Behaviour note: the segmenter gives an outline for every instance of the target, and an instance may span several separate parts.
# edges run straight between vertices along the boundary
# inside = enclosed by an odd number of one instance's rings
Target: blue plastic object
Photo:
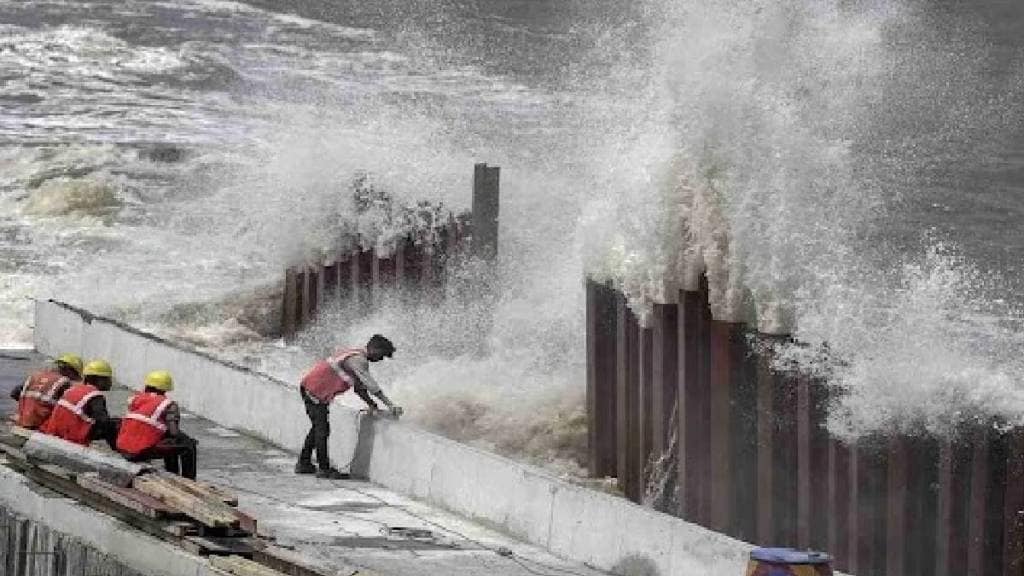
[[[832,559],[829,555],[821,552],[795,550],[791,548],[757,548],[750,552],[750,559],[773,564],[805,565],[826,564],[830,563]]]

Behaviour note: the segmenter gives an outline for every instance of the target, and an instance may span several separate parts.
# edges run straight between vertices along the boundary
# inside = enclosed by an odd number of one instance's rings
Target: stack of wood
[[[267,564],[280,567],[282,560],[273,556],[275,548],[257,534],[256,519],[237,509],[238,499],[222,488],[119,460],[113,455],[82,447],[13,426],[2,425],[0,429],[0,462],[18,471],[35,482],[121,520],[146,533],[177,545],[194,554],[219,558],[213,563],[226,572],[242,576],[282,576],[283,572],[270,568]],[[287,563],[289,574],[312,575],[316,572]]]

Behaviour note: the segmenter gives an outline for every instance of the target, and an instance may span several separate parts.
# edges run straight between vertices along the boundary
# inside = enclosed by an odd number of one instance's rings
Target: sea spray
[[[587,271],[595,277],[612,279],[641,317],[669,286],[693,289],[695,272],[706,270],[716,319],[749,321],[764,333],[791,333],[800,344],[831,351],[808,362],[838,363],[834,370],[810,365],[804,368],[830,374],[829,382],[843,393],[829,420],[834,432],[851,435],[903,426],[949,427],[949,423],[986,416],[1020,419],[1019,380],[1024,371],[1005,350],[1021,340],[1019,313],[1000,299],[1009,279],[943,253],[950,242],[922,231],[895,233],[914,205],[932,193],[934,175],[940,162],[970,163],[1015,126],[1011,111],[1019,109],[1020,75],[985,75],[991,48],[968,27],[947,24],[920,7],[898,2],[858,4],[791,1],[778,3],[682,2],[653,4],[665,26],[656,26],[649,71],[633,74],[642,105],[631,109],[633,130],[611,148],[619,159],[634,162],[632,168],[616,165],[606,193],[588,204],[583,225]]]

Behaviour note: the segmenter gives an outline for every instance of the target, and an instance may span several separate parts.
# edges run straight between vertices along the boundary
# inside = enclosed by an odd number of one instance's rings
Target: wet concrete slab
[[[606,573],[556,558],[539,547],[517,541],[497,531],[365,481],[353,480],[330,481],[293,473],[296,455],[186,412],[182,428],[199,441],[199,479],[225,486],[237,493],[240,508],[258,518],[259,532],[330,574],[374,573],[398,576],[437,574],[457,576],[588,576]],[[11,352],[10,357],[0,350],[0,392],[5,400],[11,387],[21,384],[28,370],[45,365],[47,360],[26,351]],[[118,387],[108,393],[108,407],[113,416],[123,413],[132,390]],[[353,430],[333,430],[332,437],[357,433]],[[10,410],[11,404],[0,404],[0,410]],[[337,467],[345,469],[348,463],[338,462]]]

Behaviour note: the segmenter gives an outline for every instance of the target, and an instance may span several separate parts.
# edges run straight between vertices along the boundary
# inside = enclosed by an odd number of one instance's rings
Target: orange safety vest
[[[355,384],[351,376],[346,373],[339,374],[332,366],[356,355],[366,355],[366,350],[362,348],[342,349],[333,356],[327,359],[318,361],[302,379],[301,385],[314,398],[324,403],[330,403],[334,397],[345,392]]]
[[[157,445],[167,432],[165,412],[175,402],[163,395],[149,392],[139,392],[133,396],[130,402],[128,412],[122,420],[116,443],[118,451],[131,456],[136,456]]]
[[[18,404],[17,425],[30,429],[36,429],[48,419],[58,401],[57,392],[63,386],[70,383],[69,379],[61,375],[56,370],[48,370],[34,374],[27,379],[22,389]]]
[[[89,435],[94,424],[94,420],[85,414],[84,409],[88,402],[103,394],[96,387],[83,383],[77,383],[67,390],[57,404],[48,420],[40,427],[40,431],[80,445],[89,445]]]

